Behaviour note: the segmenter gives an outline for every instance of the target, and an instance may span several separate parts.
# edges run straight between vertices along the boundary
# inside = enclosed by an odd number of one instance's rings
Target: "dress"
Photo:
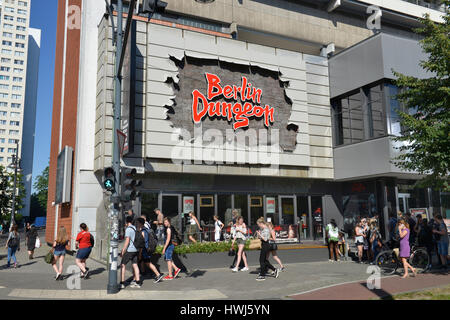
[[[407,234],[400,240],[400,250],[399,254],[401,258],[409,258],[410,256],[410,246],[409,241],[410,231],[409,229],[405,229],[407,230]]]

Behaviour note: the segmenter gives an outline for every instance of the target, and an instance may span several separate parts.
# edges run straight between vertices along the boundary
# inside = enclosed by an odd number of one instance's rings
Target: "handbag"
[[[40,248],[41,247],[41,243],[39,237],[37,237],[36,240],[35,244],[35,248]]]
[[[278,247],[275,241],[271,240],[270,242],[269,240],[270,249],[271,251],[275,251],[278,250]]]
[[[249,248],[250,250],[254,250],[261,249],[262,244],[260,239],[253,239],[255,240],[250,240]]]
[[[53,249],[49,251],[45,257],[45,261],[47,264],[51,264],[53,262],[54,258]]]

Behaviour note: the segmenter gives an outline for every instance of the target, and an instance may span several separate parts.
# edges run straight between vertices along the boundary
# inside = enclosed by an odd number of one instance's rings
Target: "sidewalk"
[[[368,289],[366,281],[359,281],[337,285],[321,289],[317,289],[300,294],[291,296],[292,299],[299,300],[368,300],[373,299],[388,298],[396,294],[409,292],[443,286],[450,284],[450,276],[447,274],[433,273],[431,274],[420,274],[416,277],[412,277],[404,279],[397,275],[386,277],[381,279],[381,288],[372,290]]]

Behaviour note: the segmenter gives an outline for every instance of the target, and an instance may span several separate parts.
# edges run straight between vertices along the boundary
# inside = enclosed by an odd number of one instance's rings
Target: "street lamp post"
[[[17,141],[16,142],[16,154],[12,156],[12,160],[11,166],[14,166],[14,179],[13,190],[12,201],[11,214],[10,233],[12,230],[12,228],[15,222],[15,212],[16,194],[17,182],[18,166],[19,162],[18,153],[19,145]]]

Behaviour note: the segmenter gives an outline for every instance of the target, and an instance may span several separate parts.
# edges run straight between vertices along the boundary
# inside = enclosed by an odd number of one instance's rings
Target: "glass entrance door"
[[[411,196],[410,194],[403,193],[399,193],[399,199],[398,197],[399,205],[399,210],[404,214],[408,212],[410,208],[409,204]]]
[[[280,221],[280,225],[294,225],[296,221],[296,205],[295,196],[280,196],[279,203]]]
[[[182,204],[181,195],[173,194],[163,194],[162,197],[162,204],[161,208],[162,212],[164,215],[164,217],[168,217],[171,219],[171,223],[174,227],[179,228],[181,227],[181,217],[180,213],[182,212]]]

